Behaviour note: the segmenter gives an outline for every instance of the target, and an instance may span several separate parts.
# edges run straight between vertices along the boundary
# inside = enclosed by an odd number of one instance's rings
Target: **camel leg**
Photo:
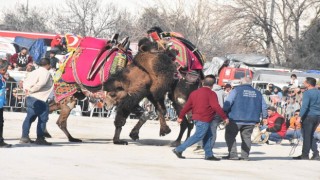
[[[60,108],[59,104],[58,104],[53,101],[53,102],[49,104],[49,112],[52,113],[52,112],[60,109]],[[48,131],[47,129],[47,125],[44,130],[44,137],[49,138],[51,138],[52,137]]]
[[[189,122],[188,122],[186,118],[184,116],[183,120],[180,125],[180,129],[179,134],[177,138],[174,142],[171,143],[171,147],[176,147],[180,145],[181,144],[181,140],[185,131],[188,127]],[[189,136],[187,136],[187,139],[190,135],[191,129],[190,132],[188,128],[188,130]]]
[[[122,128],[122,126],[124,126],[126,122],[127,117],[130,115],[130,111],[127,110],[121,107],[118,107],[117,112],[114,123],[115,127],[116,127],[115,132],[113,139],[113,143],[119,145],[128,145],[128,142],[123,140],[120,140],[120,136]]]
[[[161,136],[165,136],[165,135],[170,133],[171,131],[171,130],[167,124],[165,119],[166,109],[164,102],[164,99],[162,99],[155,101],[154,99],[150,98],[150,100],[153,104],[154,105],[158,115],[160,124],[160,131],[159,135]]]
[[[139,139],[139,131],[140,129],[143,125],[149,118],[149,113],[142,108],[143,107],[138,106],[134,109],[133,113],[135,113],[139,118],[139,120],[135,126],[131,131],[129,135],[130,136],[132,140],[137,141],[135,140]]]
[[[61,102],[60,105],[61,108],[60,115],[56,123],[59,127],[65,134],[68,138],[69,142],[82,142],[82,140],[74,138],[72,136],[69,132],[67,128],[67,120],[70,114],[70,113],[74,106],[72,105],[75,105],[75,100],[70,101],[72,102],[69,101],[69,105],[66,103]]]

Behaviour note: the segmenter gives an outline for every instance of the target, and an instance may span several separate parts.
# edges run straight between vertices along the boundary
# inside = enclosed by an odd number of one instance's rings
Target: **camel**
[[[158,114],[160,122],[160,136],[163,136],[171,132],[164,119],[165,110],[164,100],[165,94],[169,92],[169,98],[173,101],[173,105],[177,112],[179,113],[191,92],[199,87],[200,81],[198,80],[193,83],[188,82],[183,74],[181,79],[173,79],[174,76],[177,72],[176,67],[172,59],[174,52],[169,52],[164,49],[159,48],[156,44],[151,42],[147,39],[142,39],[139,43],[140,52],[136,56],[133,62],[133,66],[129,66],[115,76],[107,80],[104,86],[104,90],[108,92],[108,94],[117,104],[117,114],[115,118],[115,123],[116,129],[114,139],[113,138],[115,144],[127,144],[127,142],[120,139],[121,128],[125,123],[127,118],[132,111],[144,97],[147,97],[154,105]],[[139,139],[139,131],[142,126],[147,120],[146,114],[142,114],[136,126],[132,130],[129,136],[134,140]],[[193,126],[191,123],[186,120],[182,123],[183,133],[188,126],[189,128],[188,134],[190,137],[190,132]],[[181,143],[182,133],[174,144]],[[134,74],[140,70],[139,76],[143,76],[137,78]]]
[[[137,125],[131,130],[130,137],[134,140],[139,139],[139,131],[141,127],[147,120],[148,116],[141,107],[137,106],[139,102],[143,97],[147,97],[156,107],[160,118],[160,136],[163,136],[171,132],[165,121],[164,116],[166,110],[164,104],[164,94],[169,92],[169,98],[173,101],[173,105],[177,112],[179,113],[187,99],[189,95],[193,90],[197,89],[200,83],[199,79],[192,83],[186,80],[186,73],[183,72],[179,74],[183,77],[179,79],[173,79],[174,75],[176,72],[176,67],[172,61],[173,53],[169,51],[160,50],[151,43],[147,41],[144,41],[145,46],[141,47],[142,52],[137,55],[133,64],[127,66],[123,71],[119,72],[114,76],[108,79],[107,83],[104,84],[104,89],[108,91],[107,95],[105,94],[101,94],[101,91],[94,93],[82,88],[78,90],[75,94],[64,99],[58,103],[55,103],[50,106],[50,111],[61,109],[60,115],[57,121],[57,124],[67,136],[70,142],[80,142],[82,140],[72,137],[67,128],[67,119],[71,111],[74,107],[77,99],[87,97],[94,99],[98,99],[108,105],[118,104],[121,108],[117,107],[117,116],[115,122],[116,130],[114,138],[114,144],[126,144],[128,143],[119,139],[121,128],[125,123],[126,119],[130,113],[135,113],[139,118]],[[173,144],[179,144],[181,140],[184,131],[188,128],[188,136],[190,136],[190,132],[193,126],[194,125],[185,119],[181,125],[180,134],[178,138]],[[141,86],[145,87],[141,89],[136,87],[141,87]],[[135,86],[132,85],[136,82]]]

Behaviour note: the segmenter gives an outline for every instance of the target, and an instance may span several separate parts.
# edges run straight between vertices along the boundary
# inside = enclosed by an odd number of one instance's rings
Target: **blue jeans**
[[[272,132],[269,134],[269,138],[268,140],[276,142],[280,142],[283,138],[284,137],[281,137],[278,133],[274,132]],[[267,128],[268,126],[266,125],[264,125],[260,127],[260,130],[263,130]],[[261,136],[262,141],[263,140],[265,139],[265,135],[263,133]]]
[[[26,105],[27,115],[23,123],[22,128],[22,137],[29,137],[29,133],[32,122],[34,122],[38,116],[37,131],[37,137],[43,138],[44,136],[44,131],[46,128],[46,124],[49,118],[49,105],[45,102],[37,99],[33,97],[28,96],[26,99]]]
[[[212,147],[214,147],[216,141],[217,133],[217,128],[219,125],[219,124],[222,120],[220,116],[216,115],[215,116],[213,120],[210,125],[210,127],[212,134]],[[197,145],[202,147],[203,145],[201,141],[200,140],[197,144]]]
[[[298,139],[302,140],[301,129],[295,129],[297,130],[289,129],[288,129],[285,136],[285,139],[291,140],[294,139]]]
[[[196,130],[194,134],[187,139],[184,143],[174,149],[178,152],[182,152],[189,147],[198,142],[201,140],[202,140],[204,146],[203,146],[205,153],[205,158],[213,156],[212,147],[212,134],[209,122],[204,122],[197,120],[193,121],[195,122]]]
[[[283,138],[284,137],[281,137],[278,133],[272,132],[269,134],[269,139],[268,140],[276,142],[280,142]]]

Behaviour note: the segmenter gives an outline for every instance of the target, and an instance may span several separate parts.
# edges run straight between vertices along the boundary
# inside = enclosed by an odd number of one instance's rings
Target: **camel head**
[[[105,98],[107,102],[106,103],[106,104],[110,103],[114,105],[116,105],[124,99],[128,94],[124,89],[123,83],[121,81],[114,78],[110,78],[104,83],[103,88],[105,92],[106,98]]]
[[[178,55],[178,51],[172,47],[173,43],[168,40],[164,39],[161,39],[157,41],[151,41],[151,40],[147,38],[143,38],[139,41],[138,46],[139,52],[143,52],[160,53],[164,53],[166,54],[174,60],[177,55]]]

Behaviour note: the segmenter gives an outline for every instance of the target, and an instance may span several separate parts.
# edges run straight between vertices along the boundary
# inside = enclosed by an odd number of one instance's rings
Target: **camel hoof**
[[[182,144],[181,143],[180,141],[175,141],[173,142],[172,142],[170,146],[172,147],[176,147]]]
[[[171,132],[171,128],[170,130],[169,126],[165,126],[164,128],[160,128],[160,136],[164,136],[170,133]]]
[[[69,142],[82,142],[82,140],[80,139],[73,138],[69,138]]]
[[[131,139],[135,141],[139,139],[139,132],[133,131],[128,135],[132,138]]]
[[[113,143],[117,145],[128,145],[128,142],[123,140],[114,140]]]

